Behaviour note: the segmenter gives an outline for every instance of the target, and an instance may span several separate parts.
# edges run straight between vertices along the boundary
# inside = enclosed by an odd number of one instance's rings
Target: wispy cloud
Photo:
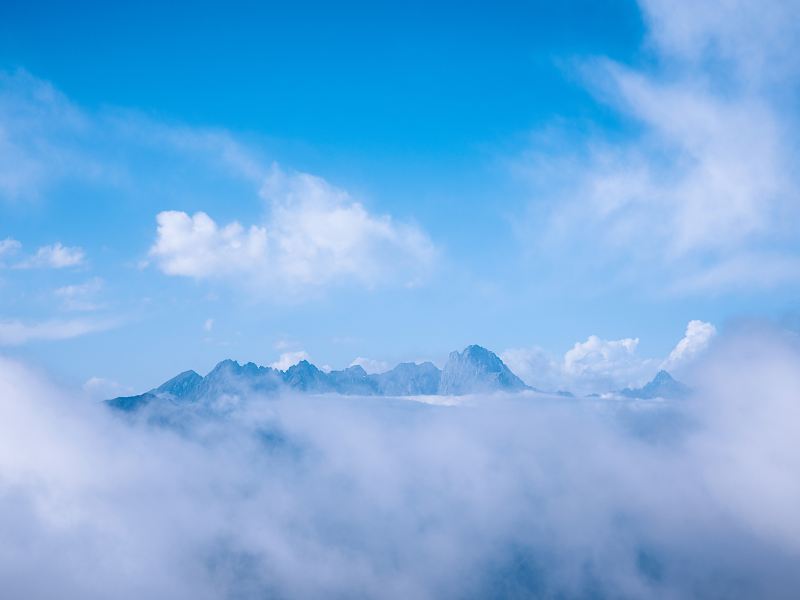
[[[786,91],[800,82],[797,3],[699,2],[677,7],[672,2],[641,1],[649,32],[643,66],[631,67],[601,58],[583,66],[583,73],[598,98],[618,112],[627,129],[608,136],[568,137],[568,147],[536,148],[523,168],[534,180],[541,200],[535,211],[542,247],[561,254],[569,252],[588,269],[602,265],[609,269],[632,272],[635,285],[691,293],[800,283],[800,271],[784,268],[800,256],[796,233],[800,220],[797,136],[798,129]],[[758,253],[763,270],[747,268],[752,254]]]
[[[17,240],[11,238],[7,238],[0,241],[0,260],[4,260],[4,257],[10,256],[16,254],[22,247],[21,243]],[[0,263],[1,266],[4,263]]]
[[[0,74],[0,125],[5,133],[0,148],[0,163],[9,168],[5,176],[0,168],[0,197],[17,199],[39,197],[43,191],[70,179],[120,189],[130,189],[166,200],[173,195],[186,197],[196,184],[176,184],[174,173],[189,165],[200,180],[207,171],[215,173],[246,200],[248,193],[255,206],[266,203],[267,218],[246,227],[237,222],[219,224],[208,211],[162,210],[156,214],[157,230],[149,257],[164,274],[219,281],[258,291],[261,297],[273,295],[279,288],[285,297],[310,289],[349,284],[371,287],[387,284],[413,286],[425,280],[438,254],[428,234],[417,225],[368,208],[366,204],[323,179],[311,174],[281,169],[256,148],[241,142],[225,130],[189,127],[159,122],[136,112],[111,109],[92,111],[79,107],[51,85],[22,71]],[[54,244],[19,262],[20,267],[48,266],[57,267],[76,266],[84,261],[83,249]],[[127,150],[121,154],[114,149],[121,147]]]
[[[59,242],[54,244],[38,248],[35,254],[16,265],[17,268],[53,268],[58,269],[78,266],[84,263],[85,259],[85,253],[81,247],[68,247]]]
[[[0,345],[11,346],[21,345],[35,341],[49,341],[69,339],[110,329],[117,325],[117,321],[110,319],[51,319],[42,321],[0,320]]]
[[[20,257],[13,262],[7,262],[7,258],[17,257],[21,251],[22,245],[20,241],[10,238],[0,240],[0,266],[11,266],[17,269],[48,268],[60,269],[85,265],[85,252],[82,248],[65,246],[60,242],[39,247],[34,254]]]
[[[97,294],[101,291],[104,285],[104,281],[100,277],[95,277],[81,284],[73,284],[60,287],[55,290],[54,294],[61,302],[64,309],[72,311],[93,311],[103,307],[97,302],[96,298]]]
[[[46,192],[65,182],[76,181],[119,189],[130,185],[141,189],[156,179],[162,187],[171,178],[147,159],[157,156],[156,162],[174,168],[185,160],[200,162],[239,179],[261,181],[266,170],[262,168],[256,151],[241,144],[224,130],[188,127],[160,122],[135,111],[108,107],[98,110],[90,110],[75,103],[52,84],[18,68],[14,71],[0,71],[0,200],[23,201],[40,198]],[[140,168],[143,161],[149,164],[147,169]],[[126,150],[121,154],[117,151],[121,146]]]

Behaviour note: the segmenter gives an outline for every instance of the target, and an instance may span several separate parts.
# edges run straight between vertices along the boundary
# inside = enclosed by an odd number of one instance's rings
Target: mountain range
[[[154,402],[194,402],[222,397],[254,393],[268,394],[288,390],[317,394],[331,393],[349,395],[402,396],[437,395],[457,395],[498,392],[540,391],[527,385],[493,352],[477,345],[470,345],[461,352],[453,351],[442,370],[430,362],[399,364],[387,372],[368,374],[360,365],[352,366],[342,370],[323,371],[305,359],[283,371],[249,362],[244,364],[228,359],[219,363],[204,377],[192,370],[181,373],[157,387],[142,394],[111,399],[106,402],[116,409],[132,411]],[[688,393],[688,388],[676,381],[666,371],[661,371],[651,382],[641,388],[627,388],[616,393],[623,396],[636,398],[681,397]],[[554,392],[563,396],[572,396],[569,392]]]

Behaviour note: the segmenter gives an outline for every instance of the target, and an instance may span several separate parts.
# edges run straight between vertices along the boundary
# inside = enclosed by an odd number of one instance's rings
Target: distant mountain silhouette
[[[283,371],[250,363],[242,364],[229,359],[219,362],[204,378],[194,371],[184,372],[153,389],[140,395],[115,398],[107,401],[110,406],[123,410],[131,411],[155,401],[174,402],[193,402],[248,393],[274,393],[284,389],[307,393],[334,393],[348,395],[404,396],[425,395],[458,395],[502,391],[510,392],[531,389],[509,369],[497,355],[481,346],[470,345],[461,352],[451,353],[443,371],[430,362],[416,363],[401,363],[384,373],[368,374],[360,365],[325,373],[307,360],[303,360]]]
[[[497,355],[481,346],[469,345],[462,353],[452,352],[442,372],[439,393],[445,395],[455,395],[479,392],[496,391],[517,391],[528,389],[527,385],[509,369]]]
[[[688,386],[676,380],[665,370],[660,370],[651,381],[640,388],[626,388],[617,392],[620,395],[631,398],[648,399],[660,398],[669,399],[679,399],[687,397],[691,391]]]
[[[406,362],[399,364],[389,371],[371,376],[375,381],[378,387],[384,395],[398,396],[415,395],[433,395],[438,394],[442,373],[440,369],[430,362],[424,362],[419,364]]]
[[[379,396],[461,395],[479,393],[532,391],[547,393],[527,385],[509,369],[496,354],[478,345],[469,345],[461,352],[452,352],[442,371],[431,362],[415,363],[401,363],[386,372],[369,374],[359,365],[325,373],[307,360],[303,360],[283,371],[249,362],[244,364],[228,359],[221,361],[204,377],[191,370],[183,372],[157,387],[139,395],[114,398],[106,401],[110,406],[125,411],[134,411],[153,402],[183,403],[209,401],[225,397],[252,394],[272,394],[282,391],[294,391],[302,393]],[[612,393],[632,399],[678,399],[687,397],[691,391],[689,387],[677,381],[663,369],[650,382],[639,388],[626,388]],[[548,393],[566,397],[574,397],[570,392],[561,390]],[[601,397],[599,393],[588,397]]]

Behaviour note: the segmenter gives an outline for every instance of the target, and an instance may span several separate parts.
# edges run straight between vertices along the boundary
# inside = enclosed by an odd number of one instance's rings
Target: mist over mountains
[[[479,385],[521,387],[486,350],[455,353],[450,370],[403,366],[366,379],[358,369],[325,374],[305,363],[283,372],[226,360],[205,377],[187,371],[131,404],[143,410],[112,411],[47,381],[38,372],[0,357],[0,532],[4,541],[0,566],[3,597],[88,599],[371,598],[794,598],[800,579],[796,566],[800,552],[798,418],[800,347],[796,336],[748,335],[721,341],[703,362],[690,397],[673,401],[640,400],[679,385],[662,372],[651,384],[607,398],[561,398],[528,390],[471,394],[462,402],[419,402],[388,396],[311,392],[315,389],[373,389],[376,381],[395,392],[432,386],[426,372],[460,391]],[[267,402],[250,384],[272,394]]]
[[[307,360],[302,360],[285,370],[248,363],[242,364],[230,359],[222,360],[204,377],[192,370],[181,373],[157,387],[140,395],[120,397],[109,400],[111,406],[124,410],[133,410],[156,401],[176,401],[191,402],[243,394],[272,394],[289,391],[314,394],[332,394],[366,396],[452,396],[506,392],[542,391],[525,383],[493,352],[478,345],[469,345],[461,352],[451,352],[442,370],[430,362],[415,363],[411,362],[400,363],[392,369],[381,373],[367,373],[361,365],[354,365],[342,370],[323,371]],[[662,370],[642,388],[626,388],[615,393],[630,398],[678,398],[688,396],[689,388],[673,379],[667,372]],[[548,392],[563,396],[572,396],[569,392],[560,390]]]

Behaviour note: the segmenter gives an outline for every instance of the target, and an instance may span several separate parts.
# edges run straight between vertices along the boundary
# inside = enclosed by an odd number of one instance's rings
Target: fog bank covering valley
[[[44,374],[9,359],[0,359],[0,577],[6,598],[215,598],[296,597],[467,598],[491,597],[626,598],[789,598],[800,585],[800,450],[800,349],[794,334],[751,329],[722,335],[691,374],[692,396],[681,400],[570,398],[532,392],[440,396],[437,405],[398,397],[311,395],[288,390],[278,394],[220,395],[213,403],[156,403],[125,413],[53,385]]]

